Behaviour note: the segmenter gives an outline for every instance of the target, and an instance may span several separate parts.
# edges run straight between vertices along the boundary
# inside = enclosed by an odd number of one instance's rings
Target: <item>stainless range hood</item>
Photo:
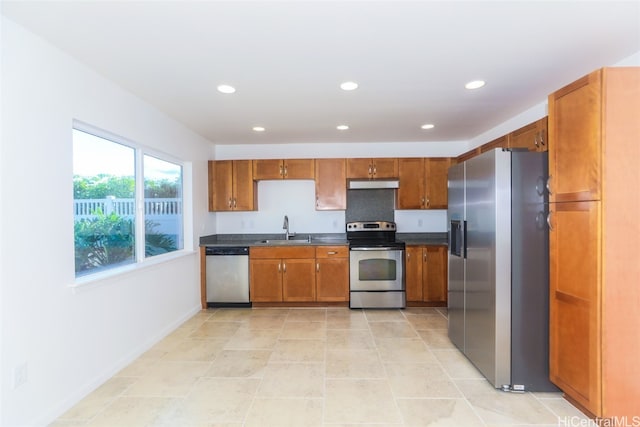
[[[396,179],[389,179],[367,180],[356,180],[352,179],[348,181],[348,189],[354,190],[359,189],[395,189],[399,188],[399,181]]]

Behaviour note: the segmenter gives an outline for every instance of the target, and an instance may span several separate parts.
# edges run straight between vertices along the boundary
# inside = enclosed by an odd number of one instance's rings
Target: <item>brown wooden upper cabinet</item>
[[[531,151],[548,151],[548,142],[547,125],[548,121],[546,116],[509,134],[509,148],[525,148]]]
[[[549,152],[550,176],[549,182],[550,202],[601,200],[601,185],[602,161],[601,157],[603,130],[601,122],[602,118],[603,93],[601,89],[602,79],[601,71],[588,75],[549,96],[550,136],[553,138]]]
[[[253,180],[253,175],[252,160],[226,160],[222,161],[208,161],[208,169],[209,211],[252,211],[257,209],[257,197],[256,184]]]
[[[346,210],[346,161],[342,158],[334,159],[315,159],[315,179],[316,201],[316,210]]]
[[[464,153],[460,155],[456,158],[456,163],[461,163],[480,154],[481,154],[481,147],[477,147]]]
[[[447,177],[448,170],[452,160],[449,158],[399,158],[398,163],[399,187],[397,191],[397,196],[396,205],[397,209],[446,209],[448,202]]]
[[[346,160],[347,173],[347,179],[369,179],[392,178],[398,178],[398,159],[394,158],[350,158]]]
[[[509,141],[508,136],[509,135],[504,135],[489,142],[484,144],[480,147],[480,153],[484,153],[488,151],[492,150],[496,148],[508,148]]]
[[[464,153],[456,158],[457,163],[461,163],[480,154],[496,148],[525,148],[531,151],[548,151],[549,147],[548,128],[548,117],[543,118],[522,127],[508,134],[502,136]]]
[[[258,160],[253,160],[253,180],[306,179],[313,180],[315,164],[313,159],[262,159]]]

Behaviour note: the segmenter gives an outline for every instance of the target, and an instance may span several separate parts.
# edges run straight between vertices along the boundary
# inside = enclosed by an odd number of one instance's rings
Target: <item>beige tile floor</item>
[[[453,426],[467,427],[587,425],[575,423],[587,419],[558,393],[505,393],[494,389],[461,353],[456,350],[447,337],[446,310],[431,308],[409,308],[405,310],[350,310],[346,308],[286,309],[214,309],[200,312],[58,419],[52,426],[226,426],[349,426],[364,425],[387,426]]]

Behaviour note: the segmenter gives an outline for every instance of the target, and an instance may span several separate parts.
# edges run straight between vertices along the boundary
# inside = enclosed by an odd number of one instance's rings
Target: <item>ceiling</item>
[[[217,144],[456,141],[469,140],[545,100],[549,93],[601,66],[611,65],[640,51],[640,1],[410,1],[258,1],[47,1],[1,1],[2,13]],[[463,88],[466,82],[478,79],[486,80],[486,87],[472,91]],[[339,88],[340,82],[354,80],[360,87],[350,93]],[[238,89],[234,94],[220,94],[215,88],[224,82]],[[252,132],[253,125],[266,127],[264,132]],[[420,129],[426,122],[436,125],[432,130]],[[336,130],[338,124],[349,124],[349,130]]]

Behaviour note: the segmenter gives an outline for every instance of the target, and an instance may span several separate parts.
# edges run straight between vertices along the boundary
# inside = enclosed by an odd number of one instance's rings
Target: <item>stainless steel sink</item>
[[[294,240],[274,239],[267,240],[261,240],[255,243],[262,245],[286,246],[291,246],[308,245],[312,243],[305,240]]]

